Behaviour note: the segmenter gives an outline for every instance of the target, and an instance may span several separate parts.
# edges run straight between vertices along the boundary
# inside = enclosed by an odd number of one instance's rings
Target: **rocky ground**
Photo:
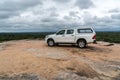
[[[48,47],[43,40],[20,40],[18,41],[11,41],[0,43],[0,80],[120,80],[120,44],[113,44],[105,42],[99,42],[96,44],[89,44],[87,48],[83,49],[80,49],[75,46],[67,45],[61,45],[53,47]]]

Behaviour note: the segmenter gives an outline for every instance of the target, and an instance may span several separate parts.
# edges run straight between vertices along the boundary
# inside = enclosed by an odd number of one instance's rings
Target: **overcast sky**
[[[22,32],[31,31],[49,31],[72,27],[87,26],[93,27],[97,30],[120,30],[120,0],[0,0],[0,32],[9,32],[20,31],[18,32],[24,31]]]

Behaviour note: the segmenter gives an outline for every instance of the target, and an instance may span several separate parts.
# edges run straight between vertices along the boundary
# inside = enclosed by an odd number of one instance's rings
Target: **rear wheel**
[[[50,39],[47,41],[48,46],[52,47],[53,45],[54,47],[55,42],[54,44],[54,40]]]
[[[77,43],[79,48],[85,48],[86,46],[86,41],[84,40],[79,40]]]

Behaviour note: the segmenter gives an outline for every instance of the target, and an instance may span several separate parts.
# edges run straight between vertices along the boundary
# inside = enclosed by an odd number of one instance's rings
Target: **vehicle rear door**
[[[66,31],[64,39],[64,42],[69,43],[74,43],[75,37],[75,33],[74,29],[70,29],[66,30]]]

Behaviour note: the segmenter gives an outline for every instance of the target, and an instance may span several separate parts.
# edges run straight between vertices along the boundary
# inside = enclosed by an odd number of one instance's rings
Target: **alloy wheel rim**
[[[49,45],[52,46],[53,45],[53,41],[49,41]]]
[[[82,41],[83,42],[79,42],[79,47],[83,48],[85,45],[86,44]]]

